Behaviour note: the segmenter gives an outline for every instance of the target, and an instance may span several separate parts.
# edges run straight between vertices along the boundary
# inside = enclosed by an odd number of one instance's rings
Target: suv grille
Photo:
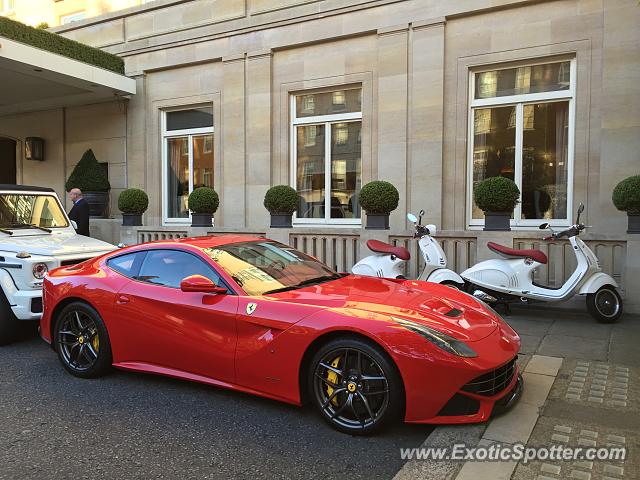
[[[462,390],[471,393],[484,396],[492,396],[497,394],[504,390],[509,384],[513,378],[515,372],[516,358],[515,356],[510,362],[488,373],[482,375],[476,378],[462,387]]]
[[[88,257],[86,258],[81,258],[73,259],[63,260],[60,262],[60,266],[67,266],[74,265],[78,264],[87,260],[92,257]]]

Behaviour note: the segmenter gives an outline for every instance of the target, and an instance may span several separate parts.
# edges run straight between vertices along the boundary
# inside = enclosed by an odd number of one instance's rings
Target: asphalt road
[[[133,478],[199,479],[258,478],[341,478],[358,479],[391,478],[402,466],[399,448],[420,446],[430,432],[430,427],[399,424],[374,437],[353,437],[333,431],[310,407],[300,408],[243,394],[189,382],[119,371],[97,380],[76,379],[64,371],[53,351],[37,337],[0,348],[0,479]]]

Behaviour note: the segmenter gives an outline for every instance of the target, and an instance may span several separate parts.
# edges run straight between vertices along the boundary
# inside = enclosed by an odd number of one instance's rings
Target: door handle
[[[118,294],[120,295],[117,295],[116,303],[119,304],[125,304],[129,303],[130,300],[128,296],[122,295]]]

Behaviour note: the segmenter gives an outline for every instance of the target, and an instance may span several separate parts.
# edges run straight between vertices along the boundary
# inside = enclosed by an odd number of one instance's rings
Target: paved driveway
[[[40,339],[32,339],[0,348],[0,479],[43,478],[165,478],[169,479],[240,478],[343,478],[358,479],[391,478],[402,466],[399,448],[419,446],[431,432],[428,427],[399,424],[377,437],[357,438],[334,432],[309,407],[301,409],[272,401],[192,383],[148,375],[118,372],[97,380],[79,380],[64,372],[55,355]]]

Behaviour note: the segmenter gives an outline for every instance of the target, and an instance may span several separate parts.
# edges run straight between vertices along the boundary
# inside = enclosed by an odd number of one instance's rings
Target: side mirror
[[[417,223],[418,220],[416,216],[411,213],[409,213],[407,214],[407,218],[410,222],[414,223]]]
[[[192,292],[216,294],[226,294],[228,290],[224,287],[220,287],[208,278],[201,275],[192,275],[181,280],[180,287],[181,291],[186,292]]]
[[[544,230],[548,229],[550,227],[549,223],[544,223],[539,226],[539,229]]]

